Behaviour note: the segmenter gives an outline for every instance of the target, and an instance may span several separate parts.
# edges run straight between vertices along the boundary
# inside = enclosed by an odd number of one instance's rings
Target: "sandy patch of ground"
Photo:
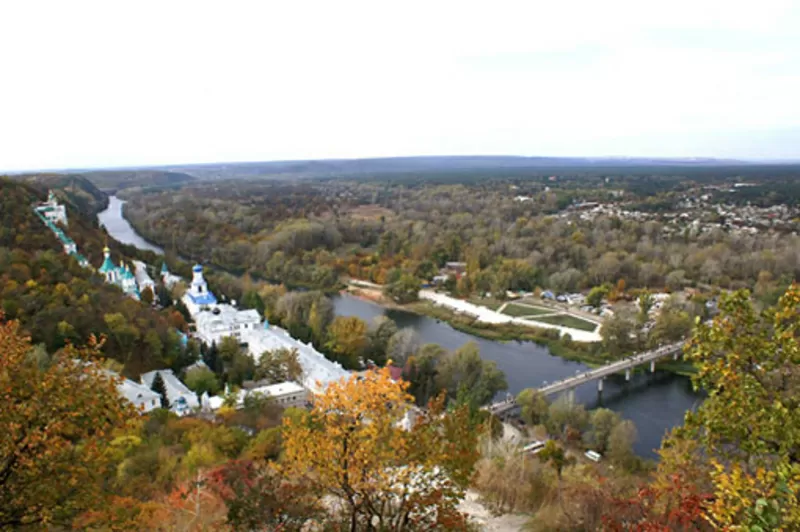
[[[481,527],[481,529],[487,532],[517,532],[523,529],[524,525],[531,518],[528,516],[512,514],[507,514],[499,516],[494,516],[480,503],[478,494],[472,491],[468,491],[464,499],[459,506],[459,510],[469,515],[470,519]]]

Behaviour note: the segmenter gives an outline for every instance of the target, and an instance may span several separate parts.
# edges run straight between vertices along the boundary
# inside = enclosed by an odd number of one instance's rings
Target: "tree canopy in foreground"
[[[107,475],[112,475],[107,450],[114,429],[125,425],[135,414],[133,408],[123,402],[116,390],[116,380],[91,361],[98,353],[100,343],[92,340],[87,348],[79,348],[69,345],[49,359],[31,356],[32,348],[29,338],[23,335],[17,321],[4,321],[0,314],[0,451],[0,529],[57,526],[70,523],[72,518],[81,511],[99,505],[103,497],[102,483]]]
[[[284,454],[281,466],[285,474],[293,478],[303,477],[313,489],[340,502],[350,530],[456,530],[466,528],[466,517],[455,509],[466,489],[477,457],[475,433],[469,429],[468,410],[464,407],[445,414],[443,396],[430,402],[428,412],[421,413],[409,431],[401,423],[412,399],[405,391],[408,384],[392,381],[388,369],[367,373],[365,378],[353,377],[347,381],[331,384],[325,393],[315,399],[310,414],[303,420],[284,420]]]

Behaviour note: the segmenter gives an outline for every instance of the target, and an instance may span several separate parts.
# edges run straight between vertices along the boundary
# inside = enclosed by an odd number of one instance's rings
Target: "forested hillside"
[[[54,352],[68,343],[85,344],[91,335],[101,335],[107,338],[102,353],[123,365],[125,374],[133,376],[145,371],[179,364],[184,354],[175,328],[186,328],[181,314],[170,311],[159,312],[126,296],[117,288],[104,283],[100,276],[78,265],[77,261],[64,253],[58,240],[32,211],[31,204],[46,199],[46,194],[25,184],[1,179],[0,184],[0,298],[6,318],[19,320],[34,342],[43,344],[47,351]],[[66,231],[95,268],[102,264],[102,248],[108,243],[117,262],[142,256],[108,238],[97,226],[94,218],[88,218],[76,209],[69,208],[69,225]]]
[[[99,188],[110,192],[114,192],[122,189],[134,187],[168,187],[193,181],[193,177],[183,173],[155,170],[99,170],[84,172],[83,175]]]
[[[94,215],[106,208],[108,204],[108,196],[97,188],[94,184],[83,176],[75,174],[32,174],[21,176],[22,180],[35,186],[37,190],[42,189],[54,189],[59,191],[59,198],[76,209],[88,215]]]

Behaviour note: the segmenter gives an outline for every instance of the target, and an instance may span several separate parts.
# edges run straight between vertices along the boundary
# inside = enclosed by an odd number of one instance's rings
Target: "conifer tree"
[[[160,395],[161,408],[167,409],[171,408],[170,407],[169,401],[167,396],[166,387],[162,377],[160,373],[156,373],[156,375],[153,381],[151,388],[152,390]]]

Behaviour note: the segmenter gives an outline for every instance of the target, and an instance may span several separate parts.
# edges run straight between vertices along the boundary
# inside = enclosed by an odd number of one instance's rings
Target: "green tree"
[[[218,348],[218,353],[219,357],[226,365],[232,363],[236,355],[240,354],[242,350],[238,339],[232,336],[227,336],[222,338]]]
[[[172,306],[172,296],[169,290],[162,284],[158,284],[156,290],[156,294],[158,303],[161,307],[166,308]]]
[[[422,260],[417,266],[414,272],[414,276],[420,279],[430,280],[436,275],[438,270],[436,266],[432,261],[428,260]]]
[[[254,378],[259,381],[266,380],[271,383],[277,383],[289,381],[302,381],[303,369],[299,361],[297,349],[280,348],[273,351],[266,351],[262,353],[255,368]]]
[[[652,345],[656,345],[660,343],[669,343],[679,341],[687,336],[690,332],[692,328],[692,322],[691,318],[687,312],[679,308],[672,306],[665,306],[659,314],[651,331],[649,340]]]
[[[368,347],[365,356],[370,359],[376,364],[382,366],[386,363],[387,357],[388,345],[391,338],[398,330],[394,321],[385,316],[381,315],[376,318],[371,324],[367,333],[368,339]]]
[[[605,408],[597,408],[590,413],[589,418],[589,423],[590,429],[584,435],[584,442],[594,450],[602,454],[605,453],[609,446],[609,439],[613,431],[622,421],[621,417],[617,413]]]
[[[577,402],[574,392],[570,391],[561,395],[556,401],[551,404],[548,410],[547,424],[548,430],[551,434],[559,435],[566,439],[569,434],[569,429],[572,429],[579,434],[585,429],[588,423],[588,415],[583,405]]]
[[[400,304],[407,304],[418,300],[421,287],[421,281],[412,275],[408,274],[402,274],[399,279],[385,286],[384,293],[387,297]]]
[[[164,381],[159,371],[155,376],[152,383],[151,388],[154,392],[158,393],[160,397],[160,404],[161,408],[168,409],[170,408],[170,403],[167,394],[166,387]]]
[[[649,313],[655,302],[652,293],[645,291],[639,296],[638,301],[639,312],[638,315],[638,323],[643,324],[647,322],[649,318]]]
[[[240,350],[236,353],[231,361],[227,366],[226,370],[226,374],[228,382],[235,385],[242,385],[244,381],[253,379],[255,372],[255,363],[252,357],[248,354]]]
[[[635,348],[637,340],[635,333],[635,327],[632,321],[620,313],[617,313],[606,319],[600,330],[603,348],[610,357],[616,359],[621,357]]]
[[[521,391],[517,397],[517,402],[521,408],[521,416],[523,421],[529,426],[533,426],[545,423],[549,409],[549,405],[543,394],[537,390],[532,388],[528,388]]]
[[[609,291],[608,286],[602,285],[604,286],[597,286],[592,288],[586,298],[586,303],[596,308],[599,308],[601,304],[603,299],[608,295]]]
[[[446,391],[449,399],[462,401],[474,409],[489,402],[499,392],[508,388],[504,373],[498,369],[495,362],[481,359],[478,346],[474,342],[470,342],[455,351],[450,353],[443,357],[439,364],[437,378],[439,386]]]
[[[792,285],[776,306],[757,313],[747,291],[739,291],[720,298],[720,312],[711,325],[698,324],[685,356],[699,368],[693,382],[707,392],[707,398],[696,411],[687,413],[685,425],[664,443],[664,447],[673,447],[685,442],[696,442],[699,447],[696,451],[665,462],[661,468],[674,468],[678,459],[695,464],[695,482],[711,484],[714,494],[713,502],[705,508],[706,516],[716,528],[740,526],[755,529],[795,530],[800,526],[800,429],[800,395],[797,384],[800,325],[800,287]]]
[[[259,315],[263,317],[265,312],[266,307],[260,295],[254,289],[249,291],[245,292],[240,302],[241,306],[246,309],[254,309],[258,311]]]
[[[622,420],[614,426],[608,436],[607,443],[607,451],[609,459],[615,464],[629,468],[636,462],[636,457],[633,449],[633,445],[637,438],[637,431],[633,422],[629,420]]]
[[[403,373],[403,379],[409,383],[409,393],[414,396],[417,406],[425,406],[432,399],[439,395],[442,389],[438,380],[438,364],[447,353],[445,349],[436,344],[424,344],[417,352],[406,361]]]
[[[545,446],[537,455],[540,461],[544,463],[550,463],[560,480],[562,476],[563,469],[572,462],[567,456],[562,447],[553,440],[548,440],[545,444]]]
[[[220,389],[219,382],[215,373],[206,367],[194,367],[186,372],[185,381],[186,386],[196,393],[198,398],[204,394],[215,395]]]
[[[314,341],[321,345],[324,341],[326,332],[335,317],[333,305],[329,298],[320,295],[312,303],[309,312],[308,324],[311,330]]]

